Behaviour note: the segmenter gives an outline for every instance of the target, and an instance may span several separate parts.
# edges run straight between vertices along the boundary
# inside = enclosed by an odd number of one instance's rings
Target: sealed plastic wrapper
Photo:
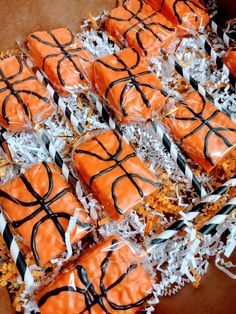
[[[166,17],[170,22],[177,27],[177,36],[183,36],[193,32],[194,31],[202,31],[206,26],[209,22],[210,18],[204,5],[197,0],[185,1],[187,0],[146,0],[146,2],[152,6],[154,10],[158,11]]]
[[[90,188],[112,218],[118,220],[123,218],[123,215],[144,199],[148,195],[156,191],[159,185],[155,176],[141,160],[137,156],[134,150],[114,131],[110,131],[96,132],[91,134],[78,142],[74,147],[73,156],[74,166],[77,173]]]
[[[148,70],[148,67],[145,61],[138,53],[135,49],[126,49],[120,52],[103,57],[94,61],[91,67],[91,76],[92,82],[97,92],[102,99],[106,101],[108,106],[114,113],[117,119],[123,123],[130,123],[136,121],[146,120],[161,111],[166,101],[167,94],[163,89],[162,85],[154,74]]]
[[[91,61],[91,57],[82,44],[68,28],[62,28],[49,31],[39,31],[32,34],[28,37],[27,46],[31,57],[36,64],[38,68],[44,71],[58,92],[65,96],[69,94],[68,90],[72,90],[80,84],[87,85],[88,83],[88,69]]]
[[[236,79],[236,48],[231,48],[233,49],[230,49],[224,58],[224,62]]]
[[[12,222],[13,227],[22,235],[26,243],[32,250],[35,260],[37,264],[43,265],[66,250],[65,241],[65,233],[67,230],[70,219],[74,214],[76,209],[80,209],[75,226],[70,235],[71,243],[74,243],[84,237],[88,232],[90,228],[87,217],[80,204],[73,195],[56,167],[50,163],[43,162],[32,166],[18,177],[0,187],[0,203]]]
[[[163,121],[168,127],[179,145],[188,155],[204,169],[208,172],[212,171],[216,165],[220,165],[222,161],[236,146],[236,124],[225,114],[220,111],[213,105],[196,92],[191,92],[184,98],[185,99],[174,106],[176,107],[169,110],[173,113],[166,115]]]
[[[168,51],[168,48],[173,42],[176,36],[176,29],[171,22],[166,19],[166,17],[159,13],[154,11],[151,7],[140,0],[130,0],[110,12],[106,21],[106,30],[124,46],[134,48],[142,55],[151,57],[159,55],[160,47]]]
[[[13,56],[0,60],[0,125],[12,132],[18,132],[28,130],[32,128],[32,123],[36,124],[41,122],[52,114],[54,110],[54,106],[49,101],[46,90],[37,80],[33,73],[27,67],[20,56]]]
[[[110,313],[121,313],[134,314],[143,307],[145,303],[152,295],[152,286],[149,274],[144,268],[140,261],[140,252],[138,255],[133,248],[121,238],[117,236],[111,236],[110,238],[96,245],[80,256],[73,268],[58,275],[56,279],[41,291],[36,297],[41,314],[54,314],[56,309],[56,314],[66,314],[91,313],[95,314]]]

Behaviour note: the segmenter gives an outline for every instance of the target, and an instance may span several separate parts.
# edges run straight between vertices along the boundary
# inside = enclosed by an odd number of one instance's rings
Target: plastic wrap
[[[183,150],[196,162],[204,169],[208,172],[212,171],[235,147],[236,143],[236,125],[226,114],[221,112],[214,106],[197,93],[195,92],[191,92],[180,102],[168,110],[172,113],[165,116],[162,121],[168,126],[176,140]]]
[[[154,11],[151,7],[140,0],[129,0],[110,12],[106,21],[106,29],[110,35],[117,39],[122,46],[134,48],[142,55],[150,57],[159,55],[161,48],[168,51],[175,41],[176,35],[176,29],[169,20],[159,13]]]
[[[234,76],[236,79],[236,48],[233,48],[229,49],[229,50],[225,56],[223,60],[226,65]]]
[[[75,145],[73,154],[74,166],[77,173],[92,190],[98,199],[102,204],[111,217],[117,220],[122,219],[124,214],[126,213],[143,200],[144,197],[156,191],[159,185],[155,176],[137,156],[134,150],[114,131],[104,131],[90,134]]]
[[[177,27],[177,36],[183,36],[193,32],[194,31],[202,31],[206,26],[209,23],[210,19],[206,9],[204,5],[203,5],[197,0],[186,1],[184,0],[146,0],[146,2],[152,6],[154,10],[158,11],[166,17],[170,22]]]
[[[26,66],[21,56],[11,56],[0,61],[0,125],[12,132],[19,132],[31,129],[33,125],[40,123],[51,115],[55,109],[49,99],[45,88],[36,79],[33,73]]]
[[[161,111],[167,99],[167,94],[164,90],[161,84],[154,74],[150,71],[144,59],[139,56],[138,52],[134,49],[126,49],[121,52],[106,56],[99,59],[95,60],[91,67],[91,77],[94,87],[101,98],[106,101],[108,106],[114,113],[117,119],[123,123],[128,123],[145,120],[157,114]]]
[[[56,280],[43,289],[36,297],[40,310],[42,314],[54,314],[56,309],[57,314],[69,313],[74,314],[86,312],[91,313],[116,313],[118,312],[130,314],[135,313],[144,306],[145,302],[152,296],[152,286],[149,274],[143,267],[141,263],[141,253],[137,254],[131,246],[121,238],[117,236],[111,236],[105,241],[98,244],[80,256],[73,267],[58,276]]]
[[[37,264],[44,265],[49,261],[56,257],[66,249],[65,242],[66,244],[65,234],[67,230],[70,219],[74,214],[76,209],[80,209],[76,223],[76,228],[73,229],[70,235],[71,244],[77,242],[88,233],[90,228],[86,214],[81,208],[81,204],[75,198],[56,167],[51,163],[44,162],[35,165],[11,181],[0,186],[0,202],[2,206],[12,222],[13,226],[23,237],[25,242],[31,249]]]
[[[38,68],[44,71],[56,90],[61,94],[66,96],[72,91],[79,88],[80,85],[88,85],[89,66],[91,62],[91,57],[82,44],[68,28],[62,28],[51,31],[41,31],[33,33],[28,37],[27,46],[31,57],[36,64]]]

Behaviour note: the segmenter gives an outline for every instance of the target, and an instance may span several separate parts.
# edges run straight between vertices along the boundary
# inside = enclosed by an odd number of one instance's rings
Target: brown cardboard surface
[[[103,8],[108,10],[116,6],[116,0],[0,0],[0,50],[4,50],[16,47],[15,43],[16,39],[25,39],[29,33],[39,30],[51,29],[61,27],[69,27],[75,32],[79,32],[81,19],[86,17],[88,12],[95,14],[101,13]],[[209,272],[203,279],[199,288],[197,289],[190,284],[185,287],[175,296],[163,298],[157,309],[157,313],[162,314],[203,314],[218,314],[222,313],[227,314],[232,314],[236,313],[236,307],[234,303],[236,288],[236,282],[221,272],[211,265]],[[0,314],[10,314],[9,303],[6,293],[0,290]],[[229,0],[232,6],[235,0]],[[4,306],[8,306],[5,310]]]
[[[199,287],[195,288],[192,284],[188,284],[180,290],[177,294],[170,297],[161,298],[160,303],[157,307],[156,312],[158,314],[231,314],[236,314],[235,298],[236,290],[236,281],[217,268],[212,261],[208,269],[208,273],[202,277]],[[236,264],[236,250],[229,259]],[[235,274],[235,267],[230,270]]]
[[[3,314],[13,314],[14,312],[11,306],[11,305],[8,293],[6,288],[4,287],[0,288],[0,313]]]
[[[116,1],[114,0],[98,0],[100,1],[92,0],[0,0],[0,50],[4,50],[16,47],[15,39],[25,39],[31,32],[62,27],[69,27],[75,32],[79,32],[81,19],[87,18],[87,13],[98,14],[102,13],[102,8],[111,9],[115,7]]]

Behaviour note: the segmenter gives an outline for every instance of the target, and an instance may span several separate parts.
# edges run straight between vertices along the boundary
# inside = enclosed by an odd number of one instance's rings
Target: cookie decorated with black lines
[[[123,45],[126,47],[134,48],[142,55],[151,57],[159,55],[160,48],[167,50],[174,40],[176,36],[176,28],[161,14],[155,11],[148,5],[144,2],[140,0],[129,0],[110,12],[105,23],[107,31]]]
[[[36,164],[18,177],[0,187],[0,203],[11,220],[13,225],[23,237],[26,243],[32,250],[35,260],[37,264],[43,265],[52,259],[56,257],[66,249],[65,242],[65,233],[68,227],[70,218],[74,215],[76,208],[80,209],[78,218],[75,227],[70,235],[71,243],[74,243],[82,238],[88,233],[90,229],[85,212],[82,210],[82,206],[76,199],[63,179],[58,169],[51,163],[44,162],[39,164]]]
[[[114,113],[117,119],[123,123],[129,123],[137,121],[144,121],[160,112],[166,101],[167,92],[163,88],[156,76],[148,69],[148,65],[135,49],[126,49],[121,52],[106,56],[95,60],[91,66],[91,78],[95,89],[102,99],[106,101],[108,106]]]
[[[41,122],[52,114],[54,110],[54,106],[50,102],[46,90],[42,84],[38,81],[34,75],[28,68],[20,56],[11,56],[0,61],[0,122],[3,127],[12,132],[18,132],[28,130],[32,128],[32,124],[36,124]]]
[[[150,276],[140,263],[140,256],[121,238],[117,236],[111,236],[110,238],[96,245],[80,256],[73,268],[61,274],[51,283],[41,291],[36,297],[41,314],[51,314],[55,313],[55,307],[57,310],[57,314],[69,313],[74,314],[82,313],[87,314],[117,313],[134,314],[143,307],[146,301],[152,297],[152,286]]]
[[[144,0],[153,7],[153,9],[159,12],[165,16],[170,22],[177,27],[177,35],[182,36],[190,34],[194,31],[202,31],[206,27],[210,20],[206,7],[197,0]]]
[[[67,95],[69,94],[68,90],[75,88],[80,84],[87,85],[88,83],[88,68],[91,62],[91,57],[90,55],[82,44],[70,30],[66,28],[61,28],[49,31],[39,31],[32,34],[28,37],[27,44],[30,55],[38,68],[44,71],[51,82],[59,93],[63,95]]]
[[[220,111],[213,105],[196,92],[190,92],[184,99],[184,100],[175,105],[175,110],[169,110],[173,113],[164,117],[163,121],[169,128],[173,136],[181,147],[193,160],[199,164],[208,172],[212,171],[216,165],[220,165],[221,161],[236,147],[236,124],[224,113]]]
[[[128,213],[134,206],[138,204],[147,196],[153,193],[158,189],[159,185],[155,176],[140,159],[132,148],[114,131],[102,131],[94,134],[75,145],[73,155],[74,166],[77,173],[91,189],[95,195],[113,219],[119,220],[123,218],[123,215]]]

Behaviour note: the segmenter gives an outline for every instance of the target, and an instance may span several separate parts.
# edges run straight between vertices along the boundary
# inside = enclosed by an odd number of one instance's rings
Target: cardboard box
[[[112,0],[15,0],[0,0],[0,10],[1,14],[0,25],[0,50],[2,51],[16,47],[15,39],[25,39],[29,33],[39,30],[51,29],[66,26],[70,28],[75,32],[79,32],[81,20],[87,17],[87,13],[100,14],[103,9],[110,10],[116,6],[116,1]],[[160,304],[157,308],[156,313],[161,314],[189,314],[232,314],[236,313],[235,301],[236,282],[217,269],[216,269],[212,262],[208,274],[202,278],[200,287],[196,289],[191,285],[186,285],[176,296],[162,298]],[[4,290],[0,290],[0,314],[11,314],[8,296]],[[235,8],[234,0],[227,0],[231,6]],[[234,257],[236,262],[236,252]]]
[[[14,312],[12,308],[11,307],[10,299],[6,288],[4,287],[0,287],[0,313],[3,314],[13,314]]]
[[[16,39],[25,39],[31,32],[35,31],[48,29],[48,30],[61,27],[66,27],[71,28],[74,32],[78,32],[80,29],[80,24],[81,20],[87,18],[87,14],[90,13],[97,15],[101,13],[103,8],[109,10],[116,6],[116,1],[112,0],[68,0],[70,1],[62,0],[0,0],[0,10],[1,14],[0,23],[0,51],[16,47]]]

